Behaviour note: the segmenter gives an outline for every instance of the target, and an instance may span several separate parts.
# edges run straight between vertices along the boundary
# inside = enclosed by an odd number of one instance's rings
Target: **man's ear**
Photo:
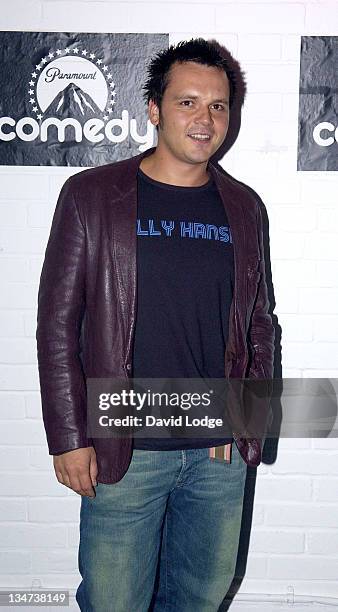
[[[154,126],[158,126],[160,121],[160,117],[159,108],[153,100],[150,100],[148,104],[148,112],[149,118],[151,122]]]

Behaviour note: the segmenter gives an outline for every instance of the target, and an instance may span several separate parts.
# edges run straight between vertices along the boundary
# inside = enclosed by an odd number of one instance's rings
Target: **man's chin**
[[[208,162],[210,158],[213,153],[209,154],[207,154],[207,152],[202,153],[198,155],[191,155],[191,154],[186,156],[187,161],[192,164],[203,164]]]
[[[195,164],[204,163],[208,162],[211,157],[215,154],[219,147],[215,148],[215,146],[207,146],[204,151],[202,148],[199,150],[197,149],[193,150],[189,149],[186,153],[186,157],[189,159],[190,163]]]

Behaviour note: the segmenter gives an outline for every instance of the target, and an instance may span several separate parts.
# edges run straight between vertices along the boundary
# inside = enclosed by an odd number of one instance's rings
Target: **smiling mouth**
[[[211,136],[208,134],[196,133],[194,134],[188,134],[189,137],[194,140],[200,142],[208,142],[211,140]]]

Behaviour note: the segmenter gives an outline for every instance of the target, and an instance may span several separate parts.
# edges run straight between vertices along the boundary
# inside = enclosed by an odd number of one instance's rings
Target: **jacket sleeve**
[[[72,187],[72,179],[68,179],[62,188],[55,210],[41,274],[38,296],[38,308],[36,337],[43,419],[50,454],[55,455],[78,448],[90,446],[92,442],[86,435],[86,385],[80,357],[80,336],[81,324],[85,309],[85,229],[80,217],[76,204]]]
[[[260,454],[273,419],[273,413],[271,403],[271,398],[273,390],[274,348],[275,331],[270,313],[265,271],[262,220],[260,208],[257,203],[257,226],[260,254],[260,276],[257,294],[251,318],[248,335],[250,356],[247,378],[244,382],[243,399],[243,408],[247,430],[250,434],[249,438],[256,438],[255,445],[259,441]]]
[[[264,251],[262,218],[260,208],[257,202],[256,206],[257,214],[257,226],[259,245],[261,258],[260,261],[260,277],[257,296],[255,302],[249,328],[249,345],[252,353],[250,362],[249,377],[273,379],[275,331],[269,311],[270,304],[268,298],[268,294],[266,280]]]

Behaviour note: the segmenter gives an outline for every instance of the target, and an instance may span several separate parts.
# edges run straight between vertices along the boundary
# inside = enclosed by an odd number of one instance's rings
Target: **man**
[[[65,183],[56,208],[40,281],[37,338],[43,414],[49,447],[58,481],[81,495],[79,567],[83,579],[75,595],[81,610],[100,612],[192,611],[207,612],[217,611],[232,581],[237,555],[247,465],[260,464],[262,439],[241,436],[219,439],[87,438],[86,380],[90,378],[216,378],[272,378],[274,333],[268,309],[260,209],[250,190],[223,174],[209,161],[225,140],[237,88],[235,73],[214,44],[199,38],[167,49],[152,60],[145,88],[151,122],[157,128],[158,146],[135,158],[78,173]],[[221,460],[231,444],[231,462]]]

